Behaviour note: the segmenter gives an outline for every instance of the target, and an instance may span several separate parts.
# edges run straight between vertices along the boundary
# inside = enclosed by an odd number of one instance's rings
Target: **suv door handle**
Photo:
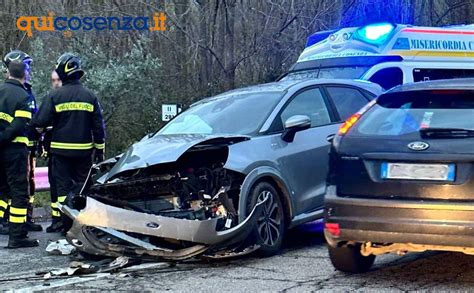
[[[335,137],[335,134],[331,134],[327,136],[326,140],[331,143]]]

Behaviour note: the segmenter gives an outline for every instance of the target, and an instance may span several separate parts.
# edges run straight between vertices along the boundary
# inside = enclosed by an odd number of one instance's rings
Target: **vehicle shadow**
[[[440,290],[444,291],[459,290],[467,290],[471,291],[474,286],[474,255],[467,255],[462,253],[427,251],[420,253],[410,253],[403,255],[389,254],[377,256],[376,262],[370,271],[362,274],[350,274],[337,271],[331,266],[326,268],[330,280],[329,283],[335,284],[340,283],[342,288],[354,288],[358,286],[362,289],[368,289],[389,288],[397,290]],[[322,230],[304,224],[287,232],[283,253],[289,255],[300,255],[302,250],[305,255],[314,249],[319,251],[317,255],[329,258],[327,254],[326,243]]]
[[[378,256],[374,265],[370,271],[360,274],[351,274],[338,271],[330,264],[324,237],[320,229],[306,225],[303,225],[287,231],[285,238],[284,246],[280,255],[268,258],[260,258],[257,254],[253,254],[237,258],[215,261],[194,261],[194,268],[238,268],[237,271],[251,269],[265,270],[270,274],[277,274],[286,269],[281,269],[277,266],[307,265],[309,264],[304,260],[310,259],[317,263],[316,268],[318,285],[327,288],[336,288],[341,291],[350,290],[371,290],[375,291],[384,290],[410,291],[431,290],[452,291],[450,290],[471,291],[474,286],[474,256],[459,253],[437,252],[429,251],[421,253],[409,253],[402,256],[391,254]],[[315,267],[300,268],[305,274],[309,268],[313,269]]]
[[[284,241],[283,252],[291,251],[295,251],[306,248],[315,246],[320,247],[327,245],[324,237],[322,224],[318,222],[313,222],[311,223],[303,224],[287,231]]]
[[[358,283],[360,289],[365,288],[365,289],[388,288],[405,291],[410,290],[440,290],[444,291],[449,290],[461,290],[472,289],[474,281],[474,256],[467,255],[460,253],[454,253],[434,252],[430,251],[421,253],[410,253],[403,256],[398,256],[393,254],[378,256],[375,264],[370,271],[362,274],[349,274],[340,272],[336,272],[333,278],[343,284],[346,283],[351,284]]]

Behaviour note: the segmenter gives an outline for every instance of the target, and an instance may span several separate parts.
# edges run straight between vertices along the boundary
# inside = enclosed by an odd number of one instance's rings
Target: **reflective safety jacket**
[[[28,146],[29,150],[35,154],[37,147],[38,140],[40,136],[38,132],[35,129],[29,128],[27,130],[27,136],[29,140],[29,142]],[[34,95],[32,90],[32,86],[28,83],[25,83],[24,86],[28,95],[28,104],[33,116],[37,113],[38,110],[37,105],[36,99]]]
[[[2,84],[0,84],[0,147],[10,144],[21,144],[28,145],[28,139],[26,135],[26,127],[32,116],[28,102],[28,95],[21,82],[12,79],[8,79]]]
[[[72,157],[90,155],[94,148],[102,152],[105,147],[105,127],[101,108],[97,98],[93,92],[83,86],[79,80],[65,81],[62,87],[54,90],[45,98],[38,111],[31,123],[31,127],[43,128],[53,125],[50,149],[50,153]]]

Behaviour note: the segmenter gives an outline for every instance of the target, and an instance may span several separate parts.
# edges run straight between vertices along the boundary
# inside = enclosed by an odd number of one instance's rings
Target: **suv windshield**
[[[347,66],[343,67],[332,67],[314,68],[310,70],[306,70],[302,71],[292,72],[285,76],[282,80],[293,80],[306,79],[325,78],[332,79],[330,78],[339,79],[358,79],[371,67],[365,66]]]
[[[387,94],[380,96],[376,103],[361,119],[350,135],[370,135],[393,136],[405,135],[416,132],[417,133],[422,129],[474,129],[474,91],[458,90],[431,90],[427,91],[397,92]]]
[[[158,132],[158,134],[232,134],[252,135],[257,132],[282,96],[282,92],[248,92],[246,93],[234,93],[210,99],[197,104],[184,112],[171,121]]]

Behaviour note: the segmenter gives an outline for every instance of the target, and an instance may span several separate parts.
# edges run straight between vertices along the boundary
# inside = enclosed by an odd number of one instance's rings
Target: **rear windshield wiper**
[[[422,138],[465,138],[474,137],[474,129],[454,128],[424,128],[419,130],[420,133]]]

